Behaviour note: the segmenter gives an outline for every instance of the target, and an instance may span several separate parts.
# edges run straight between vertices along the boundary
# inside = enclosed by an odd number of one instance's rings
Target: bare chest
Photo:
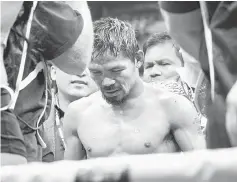
[[[107,109],[105,110],[101,110],[90,112],[85,116],[83,120],[78,127],[78,133],[81,141],[83,145],[86,150],[88,157],[97,157],[118,155],[135,154],[144,154],[153,153],[157,151],[163,144],[166,137],[170,130],[167,118],[165,114],[161,111],[153,109],[144,109],[138,113],[121,112],[116,114],[111,110]]]

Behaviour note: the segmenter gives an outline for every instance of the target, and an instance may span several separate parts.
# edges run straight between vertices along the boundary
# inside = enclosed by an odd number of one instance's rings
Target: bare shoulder
[[[72,111],[79,113],[80,111],[84,111],[89,108],[92,104],[100,102],[101,98],[101,94],[98,92],[96,92],[87,97],[84,97],[69,104],[67,111],[67,112]]]
[[[161,87],[153,86],[154,85],[145,84],[146,89],[146,93],[147,97],[148,97],[155,101],[156,103],[161,104],[164,106],[171,106],[175,104],[176,105],[181,104],[183,101],[188,102],[190,101],[184,97],[174,93],[170,92],[167,90]]]
[[[185,97],[184,96],[169,92],[162,92],[160,95],[159,99],[162,104],[167,107],[170,108],[182,109],[183,108],[187,109],[191,108],[194,109],[193,103]]]
[[[71,103],[69,105],[65,113],[64,122],[66,126],[70,125],[74,128],[76,128],[78,124],[82,119],[84,117],[82,117],[86,110],[90,109],[91,106],[95,103],[99,102],[99,101],[101,98],[100,93],[97,92],[87,97],[82,98]]]
[[[183,126],[192,124],[196,125],[198,119],[198,115],[197,111],[192,102],[185,97],[177,94],[171,93],[166,93],[168,92],[162,94],[159,99],[160,101],[160,103],[163,107],[165,111],[169,117],[171,124],[178,126],[183,125],[185,125]]]

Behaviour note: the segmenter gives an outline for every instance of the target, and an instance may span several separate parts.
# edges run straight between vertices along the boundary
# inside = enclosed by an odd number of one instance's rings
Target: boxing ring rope
[[[8,166],[2,167],[1,172],[2,182],[49,182],[56,182],[97,181],[102,181],[103,177],[110,175],[119,176],[122,171],[128,171],[128,176],[130,182],[196,182],[236,182],[237,178],[237,148],[229,148],[231,149],[207,150],[188,152],[183,155],[179,153],[173,154],[157,154],[145,155],[127,156],[119,157],[101,158],[79,161],[61,161],[50,163],[32,163],[24,165],[14,166]],[[79,179],[81,176],[84,180]]]

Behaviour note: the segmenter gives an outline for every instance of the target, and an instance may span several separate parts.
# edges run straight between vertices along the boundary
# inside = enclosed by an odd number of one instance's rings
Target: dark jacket
[[[14,109],[1,112],[2,117],[1,120],[2,125],[1,132],[1,148],[2,152],[21,155],[27,157],[27,161],[37,161],[42,159],[42,143],[39,139],[41,138],[42,123],[46,120],[49,114],[51,97],[49,93],[46,101],[47,71],[45,64],[48,60],[53,59],[60,55],[73,45],[79,36],[83,27],[82,19],[80,14],[76,12],[69,6],[63,2],[46,1],[48,2],[39,1],[35,10],[31,27],[30,38],[26,40],[25,34],[29,17],[33,2],[28,1],[23,3],[22,8],[9,34],[6,47],[4,51],[4,63],[7,73],[9,85],[14,91],[16,88],[16,81],[20,68],[24,39],[28,42],[28,50],[22,79],[25,80],[32,73],[36,73],[32,80],[21,89],[17,98]],[[39,120],[41,114],[43,117]],[[43,109],[46,105],[46,110]]]
[[[212,102],[210,95],[210,90],[206,90],[208,91],[209,98],[207,98],[207,115],[208,119],[207,128],[207,144],[208,148],[220,148],[231,147],[225,127],[225,118],[226,108],[225,99],[229,91],[237,79],[237,27],[237,2],[224,2],[220,1],[216,2],[204,2],[207,18],[205,19],[201,13],[199,2],[165,2],[161,2],[160,5],[166,20],[170,19],[168,25],[171,34],[181,46],[185,50],[199,61],[204,72],[210,81],[210,70],[208,62],[207,46],[203,25],[203,20],[206,21],[212,35],[212,44],[213,48],[212,50],[214,58],[213,58],[215,81],[215,100]]]

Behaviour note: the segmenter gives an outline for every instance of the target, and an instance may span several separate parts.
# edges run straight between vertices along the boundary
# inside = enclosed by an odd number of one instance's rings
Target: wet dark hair
[[[94,22],[94,49],[92,55],[92,60],[98,56],[102,55],[107,52],[111,54],[116,57],[117,56],[122,52],[123,53],[129,58],[133,61],[135,61],[135,55],[139,49],[138,43],[135,36],[135,32],[131,25],[127,22],[116,19],[118,18],[113,18],[107,17],[109,18],[103,18],[99,20]]]

